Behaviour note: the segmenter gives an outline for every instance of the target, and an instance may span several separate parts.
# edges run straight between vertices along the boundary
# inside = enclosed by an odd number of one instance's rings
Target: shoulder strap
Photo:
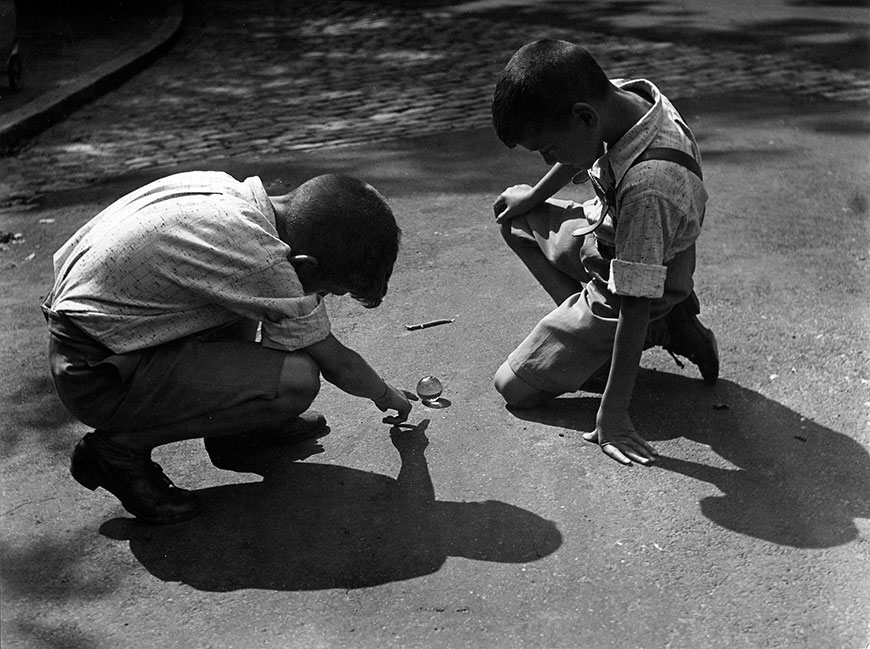
[[[672,162],[681,165],[696,175],[699,179],[703,180],[701,168],[693,156],[677,149],[664,147],[652,147],[647,149],[638,156],[631,165],[632,167],[642,162],[650,160],[662,160]]]

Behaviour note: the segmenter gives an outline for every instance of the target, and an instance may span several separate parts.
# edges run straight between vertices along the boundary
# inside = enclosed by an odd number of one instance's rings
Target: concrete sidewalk
[[[382,308],[368,312],[346,298],[329,301],[335,332],[391,380],[409,389],[426,373],[441,377],[451,406],[441,411],[416,406],[410,421],[427,427],[395,448],[376,408],[325,386],[314,406],[328,415],[333,432],[319,444],[271,455],[240,475],[214,469],[197,441],[160,449],[156,456],[176,483],[199,491],[207,510],[191,522],[159,528],[137,525],[110,496],[80,489],[67,474],[68,449],[88,429],[68,418],[47,380],[43,361],[44,327],[35,304],[52,277],[49,254],[98,208],[144,177],[127,179],[8,218],[16,227],[45,220],[9,258],[0,324],[0,363],[7,378],[3,461],[3,645],[19,647],[266,647],[703,648],[863,649],[868,639],[870,441],[866,425],[868,369],[867,121],[861,109],[835,104],[738,103],[735,98],[724,111],[702,103],[684,107],[704,146],[711,202],[699,250],[698,288],[705,320],[718,334],[724,364],[719,385],[707,389],[692,366],[680,371],[663,352],[646,353],[631,414],[663,457],[654,469],[619,467],[578,436],[595,422],[596,394],[577,393],[525,414],[507,412],[491,385],[491,373],[549,306],[546,296],[502,245],[488,208],[499,185],[531,180],[543,170],[535,157],[505,150],[484,130],[272,161],[234,159],[214,163],[240,177],[254,173],[290,185],[323,170],[356,173],[385,191],[406,233],[389,294]],[[452,325],[408,333],[404,323],[455,317]]]
[[[332,116],[327,110],[354,97],[345,82],[384,96],[396,90],[352,57],[392,62],[456,65],[441,48],[457,42],[463,59],[490,66],[503,62],[465,56],[523,31],[522,13],[503,23],[481,3],[430,3],[425,17],[383,4],[322,2],[303,15],[244,22],[217,0],[213,11],[154,67],[37,138],[0,165],[0,182],[19,172],[37,194],[0,206],[1,230],[24,234],[1,251],[0,358],[2,504],[0,645],[24,649],[47,647],[326,648],[642,649],[866,648],[870,615],[870,430],[868,426],[870,127],[866,102],[832,102],[812,93],[750,92],[680,98],[679,107],[700,137],[710,198],[696,276],[704,321],[718,333],[723,362],[721,382],[710,390],[691,366],[681,370],[661,351],[646,352],[631,412],[635,423],[663,457],[652,469],[619,467],[579,437],[594,421],[598,395],[580,392],[523,414],[507,411],[490,385],[493,371],[549,307],[548,298],[501,242],[489,206],[508,184],[534,181],[544,170],[538,156],[504,149],[485,126],[413,136],[426,128],[380,103],[385,118],[372,125],[354,113]],[[319,443],[260,458],[245,474],[217,470],[196,441],[161,449],[154,455],[177,484],[199,491],[207,510],[192,522],[166,527],[139,526],[106,493],[82,490],[67,473],[70,449],[87,428],[71,419],[56,398],[45,368],[45,329],[37,304],[52,280],[51,255],[79,226],[122,193],[154,177],[192,166],[225,169],[237,177],[258,174],[277,191],[325,170],[352,173],[378,186],[393,205],[405,233],[389,294],[380,309],[366,310],[347,298],[328,301],[335,332],[393,382],[409,389],[426,373],[441,377],[450,408],[412,411],[423,432],[392,439],[375,407],[325,386],[314,405],[328,416],[333,432]],[[299,83],[310,94],[280,108],[303,125],[311,102],[324,129],[291,132],[306,148],[239,136],[191,153],[179,131],[209,143],[196,124],[212,119],[228,133],[259,111],[262,130],[276,118],[236,57],[252,42],[265,43],[250,55],[268,57],[294,38],[314,57]],[[447,111],[479,98],[439,92],[440,75],[412,103],[450,117],[431,126],[478,124],[484,108],[463,121]],[[675,72],[666,82],[684,90],[678,71],[690,61],[648,44],[622,38],[611,62],[628,67],[649,51]],[[360,127],[381,125],[377,141],[330,148],[330,140]],[[140,132],[165,146],[128,164]],[[403,324],[452,317],[451,324],[409,333]],[[290,62],[266,80],[296,82]],[[207,109],[188,115],[187,96],[196,92]],[[390,40],[397,25],[409,28],[407,40]],[[705,61],[721,64],[727,52],[710,51]],[[448,25],[422,41],[421,28]],[[467,79],[489,72],[461,67]],[[110,129],[118,139],[114,149],[103,140]],[[297,86],[278,86],[292,100]]]

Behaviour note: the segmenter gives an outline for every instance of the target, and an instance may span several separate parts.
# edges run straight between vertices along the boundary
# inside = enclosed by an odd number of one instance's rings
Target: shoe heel
[[[98,470],[94,463],[93,458],[89,457],[88,451],[79,446],[75,450],[72,457],[70,467],[70,472],[73,478],[80,484],[89,490],[93,491],[100,486],[100,482],[98,474]]]

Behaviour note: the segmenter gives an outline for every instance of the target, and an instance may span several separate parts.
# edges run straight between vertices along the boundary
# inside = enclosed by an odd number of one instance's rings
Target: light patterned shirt
[[[290,246],[280,240],[276,227],[274,209],[259,178],[253,177],[240,182],[221,172],[187,172],[158,180],[118,200],[86,224],[54,255],[55,284],[44,305],[68,317],[83,330],[117,354],[150,347],[246,318],[262,322],[262,345],[292,351],[325,339],[331,330],[324,303],[317,295],[306,295],[289,260]]]
[[[591,172],[602,179],[604,186],[617,187],[615,214],[611,211],[595,234],[601,242],[615,248],[615,258],[611,260],[608,287],[614,294],[657,299],[663,295],[666,272],[665,264],[678,253],[690,247],[698,237],[704,218],[707,194],[702,180],[683,166],[659,160],[648,160],[632,166],[636,158],[649,147],[666,147],[680,150],[693,156],[700,165],[700,155],[692,133],[672,104],[653,84],[646,80],[614,81],[621,89],[635,92],[651,101],[653,107],[595,163]]]

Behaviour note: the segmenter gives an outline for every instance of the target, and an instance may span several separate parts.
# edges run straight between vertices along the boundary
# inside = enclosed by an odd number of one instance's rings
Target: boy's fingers
[[[635,462],[643,465],[647,465],[654,462],[654,458],[648,456],[644,453],[637,452],[631,449],[628,449],[625,451],[625,455]]]
[[[413,401],[418,401],[419,397],[414,393],[407,390],[402,389],[401,391],[402,393],[408,400]]]
[[[614,444],[609,442],[602,445],[602,451],[611,458],[624,465],[631,465],[632,463],[630,459],[624,455],[620,449]]]
[[[631,444],[636,452],[640,453],[644,457],[653,460],[657,454],[656,449],[640,436],[636,435],[629,441],[625,444]]]
[[[655,461],[656,451],[647,443],[643,439],[638,437],[637,440],[630,441],[610,442],[605,442],[600,445],[603,452],[609,457],[625,465],[630,465],[633,461],[643,465],[647,465]],[[598,430],[594,431],[582,433],[583,439],[588,442],[598,444],[599,440]]]

